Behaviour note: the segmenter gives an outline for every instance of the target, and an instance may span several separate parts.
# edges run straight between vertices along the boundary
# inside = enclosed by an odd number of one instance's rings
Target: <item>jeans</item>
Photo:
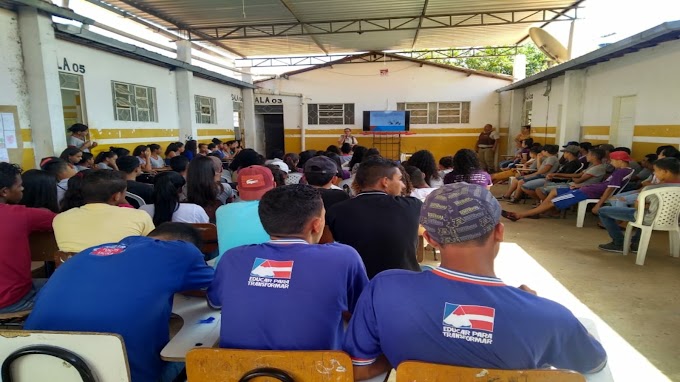
[[[615,244],[616,245],[622,246],[624,242],[624,233],[616,222],[619,221],[625,221],[632,222],[636,220],[636,208],[620,207],[602,207],[599,211],[599,216],[600,220]],[[634,246],[639,242],[640,236],[640,230],[635,229],[633,236],[631,245]]]
[[[162,370],[162,372],[158,382],[173,382],[185,368],[185,362],[166,362]]]
[[[613,207],[628,207],[633,206],[639,195],[639,191],[631,191],[627,192],[623,192],[616,195],[609,200],[609,204]],[[619,198],[624,198],[624,200],[619,200]]]
[[[499,163],[499,168],[505,168],[511,165],[512,164],[514,164],[514,160],[507,160]]]
[[[33,279],[33,285],[30,291],[23,297],[20,300],[13,304],[3,308],[0,308],[0,314],[8,313],[12,313],[24,311],[32,309],[36,299],[39,290],[44,286],[48,279]]]

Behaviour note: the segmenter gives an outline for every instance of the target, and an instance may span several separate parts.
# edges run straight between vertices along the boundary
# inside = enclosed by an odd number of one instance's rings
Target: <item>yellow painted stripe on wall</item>
[[[680,125],[636,125],[634,129],[634,136],[637,137],[670,137],[668,138],[676,137],[678,138],[678,142],[680,142]]]
[[[460,128],[419,128],[411,126],[410,132],[416,134],[450,134],[473,133],[478,134],[482,132],[482,127]],[[313,129],[307,128],[305,131],[306,135],[319,135],[332,134],[340,136],[344,133],[343,129]],[[352,132],[356,137],[363,133],[362,129],[353,128]],[[301,129],[285,129],[285,133],[294,133],[299,134]],[[500,128],[501,133],[508,131],[508,128]]]
[[[22,156],[20,165],[23,170],[25,171],[27,170],[36,168],[35,163],[35,154],[33,149],[31,148],[26,148],[22,149]]]
[[[230,135],[234,135],[234,131],[230,129],[204,129],[199,127],[198,130],[198,135],[201,136],[208,136],[212,135],[214,136],[223,135],[221,136]]]
[[[162,137],[177,140],[179,139],[179,129],[161,129],[163,128],[155,129],[96,129],[90,128],[90,134],[92,139],[104,139],[127,138],[151,138]]]
[[[20,129],[21,138],[22,142],[32,142],[32,131],[29,129]]]
[[[585,135],[609,135],[609,131],[610,127],[608,126],[582,126],[582,134]]]
[[[644,158],[645,155],[650,154],[655,154],[658,147],[665,144],[658,143],[638,142],[633,142],[631,150],[632,152],[632,156],[638,161]]]
[[[532,136],[543,134],[554,134],[556,131],[556,127],[534,127],[532,126],[531,132]]]

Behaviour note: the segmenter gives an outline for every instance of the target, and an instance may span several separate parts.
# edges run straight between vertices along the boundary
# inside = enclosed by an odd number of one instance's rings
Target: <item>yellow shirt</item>
[[[129,236],[146,236],[155,228],[150,215],[144,211],[128,208],[123,208],[102,203],[93,203],[58,214],[53,221],[54,232],[59,250],[66,252],[79,252],[90,247],[106,243],[115,243]]]

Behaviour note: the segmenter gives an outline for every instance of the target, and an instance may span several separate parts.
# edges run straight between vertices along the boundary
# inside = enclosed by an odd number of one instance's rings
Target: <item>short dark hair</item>
[[[82,188],[82,195],[85,203],[107,203],[114,194],[125,191],[127,187],[127,182],[119,171],[88,171],[83,175]]]
[[[22,170],[19,165],[10,163],[0,162],[0,188],[11,188],[17,181],[17,175],[21,175]]]
[[[543,147],[539,145],[537,146],[535,145],[530,148],[530,152],[533,153],[537,154],[541,152],[543,149]]]
[[[74,133],[79,132],[86,131],[89,129],[88,126],[81,123],[75,123],[68,128],[68,131]]]
[[[597,148],[591,148],[589,151],[589,153],[593,156],[594,156],[600,161],[602,161],[606,156],[606,154],[604,150]]]
[[[214,143],[209,143],[208,145],[208,149],[211,150],[212,150],[216,148],[216,144]]]
[[[65,171],[67,170],[69,165],[67,161],[57,157],[48,157],[41,160],[41,169],[51,174],[56,178]]]
[[[386,177],[391,179],[398,169],[397,164],[393,161],[377,156],[372,156],[367,158],[362,162],[357,171],[355,177],[355,182],[360,189],[361,189],[375,185],[380,179]]]
[[[630,148],[624,147],[617,147],[612,151],[621,151],[625,152],[630,155],[631,153],[631,152]]]
[[[414,166],[406,166],[405,171],[414,187],[428,186],[425,180],[425,176],[421,170]]]
[[[213,141],[211,142],[217,145],[222,143],[222,141],[221,140],[217,138],[214,138],[210,141]]]
[[[269,154],[269,158],[267,159],[282,159],[284,155],[284,154],[283,150],[279,149],[273,149]]]
[[[334,153],[338,155],[341,155],[342,151],[341,153],[340,147],[339,149],[336,145],[330,145],[326,148],[326,152],[330,152]]]
[[[77,164],[81,165],[86,164],[89,160],[94,158],[94,155],[89,152],[82,152],[82,156],[81,161]]]
[[[200,249],[202,242],[200,232],[190,224],[186,223],[172,222],[166,222],[161,224],[148,234],[148,237],[164,237],[176,240],[180,240],[194,245]]]
[[[668,171],[675,175],[680,175],[680,159],[672,157],[668,157],[666,158],[660,159],[654,162],[654,166],[660,169]]]
[[[649,162],[647,163],[654,164],[658,159],[658,155],[656,154],[648,154],[644,156],[646,157],[644,158]]]
[[[177,156],[170,158],[169,163],[170,166],[172,170],[179,173],[179,172],[183,172],[187,170],[188,165],[190,161],[189,160],[186,156],[180,155],[181,156]]]
[[[674,148],[673,146],[669,145],[662,145],[658,147],[657,146],[656,153],[658,155],[662,153],[662,152],[668,148]]]
[[[129,156],[130,152],[128,149],[121,147],[115,147],[111,146],[110,149],[110,151],[112,151],[116,153],[116,154],[119,158],[122,157]]]
[[[600,144],[598,148],[599,148],[605,151],[610,153],[614,151],[615,151],[615,147],[613,145],[609,144]]]
[[[299,184],[295,184],[275,188],[265,193],[259,203],[258,211],[260,219],[265,230],[270,236],[287,235],[294,235],[302,233],[305,225],[313,218],[321,215],[323,204],[319,191],[312,186]]]
[[[162,147],[160,145],[153,143],[151,144],[149,144],[148,147],[151,151],[152,152],[156,150],[158,150]]]
[[[527,147],[531,147],[533,146],[534,142],[533,138],[530,137],[523,140],[522,141]]]
[[[584,150],[589,151],[593,146],[591,142],[581,142],[580,144],[579,142],[579,147]]]
[[[453,156],[445,156],[441,158],[440,159],[438,163],[440,163],[438,164],[445,168],[452,168],[453,166]]]
[[[666,157],[672,157],[679,158],[680,160],[680,151],[676,148],[672,146],[670,146],[665,148],[660,152]]]
[[[125,156],[121,157],[119,156],[116,161],[116,165],[117,165],[119,170],[127,174],[133,173],[137,168],[141,166],[139,159],[135,156]]]
[[[554,155],[558,153],[559,151],[559,146],[550,144],[551,145],[545,145],[542,149],[552,155]]]
[[[347,144],[346,142],[341,145],[340,150],[342,154],[348,154],[352,151],[352,147],[348,142]]]

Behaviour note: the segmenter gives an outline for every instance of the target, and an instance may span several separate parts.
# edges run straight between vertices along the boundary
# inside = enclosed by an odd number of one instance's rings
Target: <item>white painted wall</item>
[[[412,125],[411,129],[424,128],[472,128],[480,127],[487,123],[498,125],[498,110],[496,88],[508,85],[509,81],[458,72],[426,65],[421,66],[415,62],[399,62],[352,64],[337,65],[331,68],[322,68],[291,76],[287,79],[282,78],[269,80],[258,84],[262,88],[278,91],[304,94],[305,103],[354,103],[356,114],[354,128],[361,129],[363,122],[362,111],[375,110],[395,110],[398,102],[471,101],[470,124]],[[342,129],[345,125],[310,125],[305,127],[310,130]],[[389,76],[380,76],[379,70],[385,68],[389,69]],[[286,126],[294,121],[286,117]]]
[[[18,29],[17,14],[11,11],[0,8],[0,105],[17,106],[18,110],[20,126],[24,129],[30,128],[30,123],[28,115],[29,97],[24,77],[23,64],[23,59]]]
[[[200,129],[217,129],[234,130],[233,112],[234,110],[232,96],[236,97],[240,97],[241,93],[240,89],[234,87],[226,86],[222,84],[201,78],[194,75],[193,80],[193,91],[195,95],[210,97],[216,99],[217,120],[215,124],[197,124],[199,131],[199,136],[201,136]]]
[[[549,96],[544,96],[547,82],[540,83],[527,88],[526,94],[533,94],[533,108],[532,127],[556,127],[558,124],[558,112],[559,106],[562,102],[564,79],[563,77],[553,78]]]

